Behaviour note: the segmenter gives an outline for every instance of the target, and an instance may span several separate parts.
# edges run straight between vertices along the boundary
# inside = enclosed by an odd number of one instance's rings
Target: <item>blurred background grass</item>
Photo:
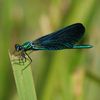
[[[81,42],[84,43],[92,44],[94,47],[91,49],[77,50],[73,50],[51,51],[43,51],[33,52],[31,55],[33,61],[32,66],[35,84],[38,100],[100,100],[100,71],[99,73],[100,65],[100,55],[99,51],[100,49],[99,42],[100,22],[100,1],[98,0],[49,0],[51,1],[45,0],[41,0],[43,1],[37,0],[0,0],[0,100],[18,100],[17,91],[16,93],[16,88],[12,71],[8,56],[8,50],[9,48],[11,52],[12,51],[14,50],[14,45],[17,43],[23,43],[26,41],[33,40],[37,38],[59,29],[65,26],[75,23],[80,22],[84,24],[86,28],[86,31],[84,37]]]

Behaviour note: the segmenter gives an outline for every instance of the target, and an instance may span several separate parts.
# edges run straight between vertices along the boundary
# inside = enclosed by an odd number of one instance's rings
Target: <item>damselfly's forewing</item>
[[[57,50],[69,48],[73,48],[73,47],[82,37],[85,31],[85,30],[84,26],[80,23],[75,23],[77,24],[74,24],[64,28],[52,33],[42,37],[32,42],[33,46],[34,45],[33,49],[42,50]]]

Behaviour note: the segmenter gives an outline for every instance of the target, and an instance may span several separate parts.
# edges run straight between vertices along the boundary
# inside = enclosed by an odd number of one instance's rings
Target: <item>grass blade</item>
[[[27,60],[23,66],[23,64],[19,64],[19,62],[17,59],[19,58],[14,56],[15,55],[10,55],[9,53],[11,63],[12,65],[12,67],[14,75],[17,88],[18,93],[20,100],[37,100],[36,95],[35,88],[32,75],[31,68],[29,65],[25,70],[22,71],[22,69],[26,66],[28,66],[26,65],[30,62],[28,61]]]

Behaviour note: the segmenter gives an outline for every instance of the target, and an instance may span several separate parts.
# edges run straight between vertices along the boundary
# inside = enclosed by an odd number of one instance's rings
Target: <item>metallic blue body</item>
[[[52,33],[42,37],[34,41],[25,42],[24,44],[20,45],[19,44],[16,48],[18,49],[18,46],[22,46],[20,47],[23,48],[23,51],[34,50],[55,50],[70,49],[79,49],[90,48],[93,46],[89,45],[76,45],[77,42],[83,37],[85,30],[84,26],[80,23],[75,23],[77,24],[74,24],[64,28]]]

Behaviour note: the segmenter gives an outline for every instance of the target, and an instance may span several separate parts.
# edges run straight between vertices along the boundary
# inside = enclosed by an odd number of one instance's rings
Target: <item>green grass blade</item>
[[[17,88],[18,93],[20,100],[37,100],[36,95],[35,88],[32,75],[31,68],[29,65],[25,70],[21,70],[24,68],[26,67],[24,66],[27,66],[29,62],[30,61],[26,61],[24,65],[23,64],[19,64],[19,61],[17,59],[19,58],[9,54],[11,62],[14,75]]]

